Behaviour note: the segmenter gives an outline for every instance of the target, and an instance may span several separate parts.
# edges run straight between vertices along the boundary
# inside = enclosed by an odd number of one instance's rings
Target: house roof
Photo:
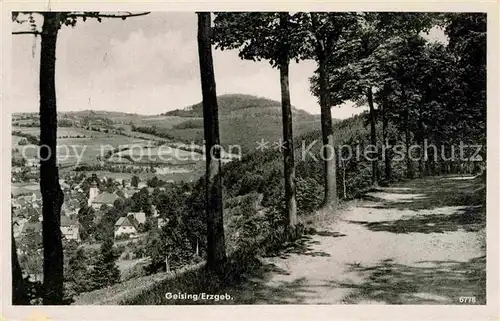
[[[126,226],[130,226],[135,228],[134,224],[130,221],[128,217],[120,217],[115,224],[115,227]]]
[[[139,224],[145,224],[146,220],[146,214],[143,212],[130,212],[126,215],[132,215]]]
[[[92,203],[105,204],[113,204],[115,200],[116,200],[120,198],[118,195],[107,192],[103,192],[103,193],[97,195],[93,201],[92,202]]]

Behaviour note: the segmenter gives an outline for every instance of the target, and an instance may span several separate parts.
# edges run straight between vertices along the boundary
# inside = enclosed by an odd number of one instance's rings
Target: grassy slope
[[[244,153],[252,152],[257,146],[256,142],[262,139],[272,142],[278,141],[282,136],[281,106],[280,102],[254,96],[234,94],[218,96],[221,143],[226,149],[230,145],[240,145]],[[142,122],[150,126],[156,125],[159,130],[169,134],[180,140],[201,143],[203,139],[202,104],[198,103],[183,110],[176,110],[165,113],[165,117],[172,117],[163,124],[152,120]],[[320,128],[319,115],[312,115],[302,110],[293,108],[294,135],[300,135]],[[177,123],[172,125],[174,118],[178,121],[179,117],[185,118],[184,122]]]

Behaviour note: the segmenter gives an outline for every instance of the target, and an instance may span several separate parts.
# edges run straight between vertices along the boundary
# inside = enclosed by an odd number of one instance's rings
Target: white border
[[[9,97],[11,66],[11,25],[10,10],[39,11],[47,10],[49,1],[6,1],[2,3],[2,65],[1,72],[2,100],[1,127],[2,147],[1,186],[2,205],[1,234],[2,253],[0,260],[2,271],[0,284],[2,288],[0,321],[27,320],[163,320],[167,319],[184,320],[200,319],[205,320],[291,320],[295,319],[328,320],[392,320],[484,320],[493,321],[500,320],[499,301],[499,225],[498,196],[500,176],[497,166],[500,162],[499,149],[494,143],[494,139],[499,136],[499,51],[499,3],[494,1],[432,1],[406,2],[399,1],[373,2],[360,1],[338,2],[261,1],[250,3],[227,1],[212,2],[198,1],[194,2],[110,1],[104,3],[100,1],[72,2],[51,0],[50,10],[66,11],[75,10],[98,11],[273,11],[281,10],[296,11],[326,10],[331,11],[423,11],[488,12],[488,55],[487,60],[488,94],[487,145],[488,149],[487,226],[487,306],[457,306],[414,305],[396,306],[374,305],[278,305],[216,306],[77,306],[51,307],[45,306],[25,307],[11,306],[10,229],[10,181],[11,125]]]

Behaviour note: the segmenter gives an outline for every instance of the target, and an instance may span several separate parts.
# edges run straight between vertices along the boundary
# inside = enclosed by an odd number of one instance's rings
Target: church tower
[[[97,196],[99,194],[99,190],[95,181],[93,181],[91,186],[89,190],[88,206],[90,207],[93,201]]]

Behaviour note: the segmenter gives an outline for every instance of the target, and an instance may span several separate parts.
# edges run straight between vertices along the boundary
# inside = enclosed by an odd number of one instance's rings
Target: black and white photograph
[[[409,305],[482,306],[499,304],[488,300],[487,281],[500,271],[487,269],[487,217],[496,213],[486,210],[489,151],[487,147],[487,62],[488,16],[487,12],[415,11],[84,11],[11,11],[10,50],[9,109],[10,137],[4,138],[10,162],[2,186],[10,191],[9,210],[2,223],[10,222],[10,234],[2,237],[10,244],[11,305],[77,306],[266,305]]]

